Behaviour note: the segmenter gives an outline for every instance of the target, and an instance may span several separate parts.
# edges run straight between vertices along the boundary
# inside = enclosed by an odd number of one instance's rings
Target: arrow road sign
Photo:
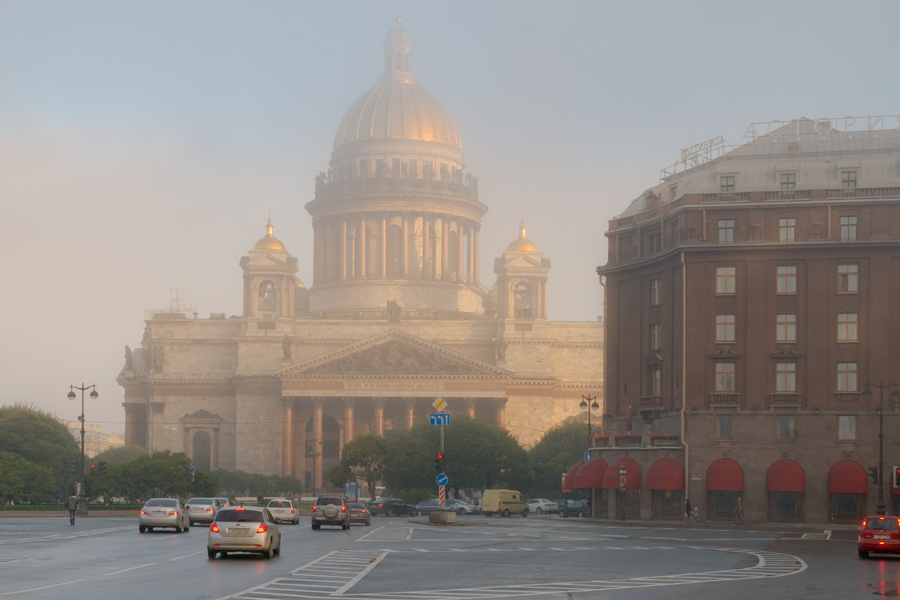
[[[431,413],[430,416],[430,425],[450,425],[450,415],[442,413]]]
[[[441,486],[443,486],[447,485],[448,481],[448,479],[447,475],[442,473],[443,474],[439,474],[436,478],[436,483]]]
[[[190,472],[193,473],[195,472],[195,465],[192,461],[192,463],[190,463]]]

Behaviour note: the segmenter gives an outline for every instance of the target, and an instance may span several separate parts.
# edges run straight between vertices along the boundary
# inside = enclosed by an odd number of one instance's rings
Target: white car
[[[267,507],[276,523],[280,523],[286,521],[295,524],[299,524],[299,509],[291,500],[285,499],[273,499],[269,502]]]
[[[558,505],[550,500],[546,499],[529,499],[527,502],[530,512],[538,514],[547,513],[558,513],[559,509]]]

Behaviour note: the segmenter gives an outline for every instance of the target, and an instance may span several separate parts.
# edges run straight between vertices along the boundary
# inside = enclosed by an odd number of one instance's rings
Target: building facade
[[[297,276],[298,265],[268,222],[265,234],[240,261],[243,277],[243,314],[228,318],[221,314],[203,320],[179,311],[159,312],[147,320],[141,347],[126,353],[126,365],[118,378],[125,394],[126,442],[187,453],[200,468],[222,468],[297,476],[313,489],[325,487],[326,468],[338,462],[342,446],[364,432],[387,436],[427,419],[437,397],[448,402],[447,411],[504,425],[525,444],[533,443],[552,425],[579,412],[580,396],[602,392],[602,322],[552,322],[547,319],[547,286],[550,263],[526,235],[525,225],[494,265],[496,278],[491,289],[481,284],[479,266],[481,218],[488,209],[479,199],[477,178],[467,172],[459,135],[451,116],[437,100],[417,84],[412,72],[412,42],[399,23],[384,43],[385,70],[380,82],[351,105],[338,127],[329,169],[316,177],[315,198],[306,205],[314,226],[312,284],[308,289]]]
[[[606,392],[609,437],[599,439],[595,455],[612,469],[627,465],[626,491],[618,491],[619,481],[602,480],[597,487],[608,515],[624,501],[633,515],[643,518],[680,517],[686,497],[707,519],[734,519],[739,497],[747,521],[852,522],[875,510],[879,493],[866,470],[879,465],[879,409],[883,402],[884,500],[889,512],[900,512],[900,489],[892,486],[892,466],[900,463],[900,397],[895,393],[900,367],[900,131],[874,128],[866,131],[836,131],[810,120],[798,120],[740,147],[669,176],[637,198],[608,226],[608,264],[597,269],[606,290]]]

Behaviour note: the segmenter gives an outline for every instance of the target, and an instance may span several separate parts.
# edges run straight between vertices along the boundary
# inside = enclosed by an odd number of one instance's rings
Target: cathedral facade
[[[489,208],[479,200],[478,179],[466,170],[459,133],[450,114],[412,75],[412,42],[399,24],[390,31],[384,45],[385,69],[381,81],[353,104],[338,125],[329,170],[316,176],[315,198],[306,205],[314,226],[312,284],[307,288],[297,276],[298,262],[275,236],[271,220],[264,235],[239,262],[243,273],[243,313],[238,318],[213,313],[208,319],[177,311],[156,313],[147,321],[141,346],[126,353],[126,365],[117,379],[124,389],[126,443],[187,453],[200,468],[221,468],[296,476],[314,490],[329,486],[323,474],[339,459],[342,446],[365,432],[388,436],[428,419],[437,398],[447,402],[445,411],[499,424],[529,446],[552,425],[580,413],[581,397],[602,395],[603,322],[552,322],[547,319],[547,286],[550,263],[526,235],[525,225],[494,265],[494,284],[489,288],[481,283],[479,264],[481,218]]]

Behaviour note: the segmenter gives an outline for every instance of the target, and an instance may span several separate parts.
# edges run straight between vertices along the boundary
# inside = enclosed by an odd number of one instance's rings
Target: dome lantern
[[[396,26],[391,29],[384,43],[385,57],[385,70],[382,81],[400,81],[406,83],[416,83],[411,71],[411,55],[413,47],[409,33],[401,26],[401,19],[398,18]]]

